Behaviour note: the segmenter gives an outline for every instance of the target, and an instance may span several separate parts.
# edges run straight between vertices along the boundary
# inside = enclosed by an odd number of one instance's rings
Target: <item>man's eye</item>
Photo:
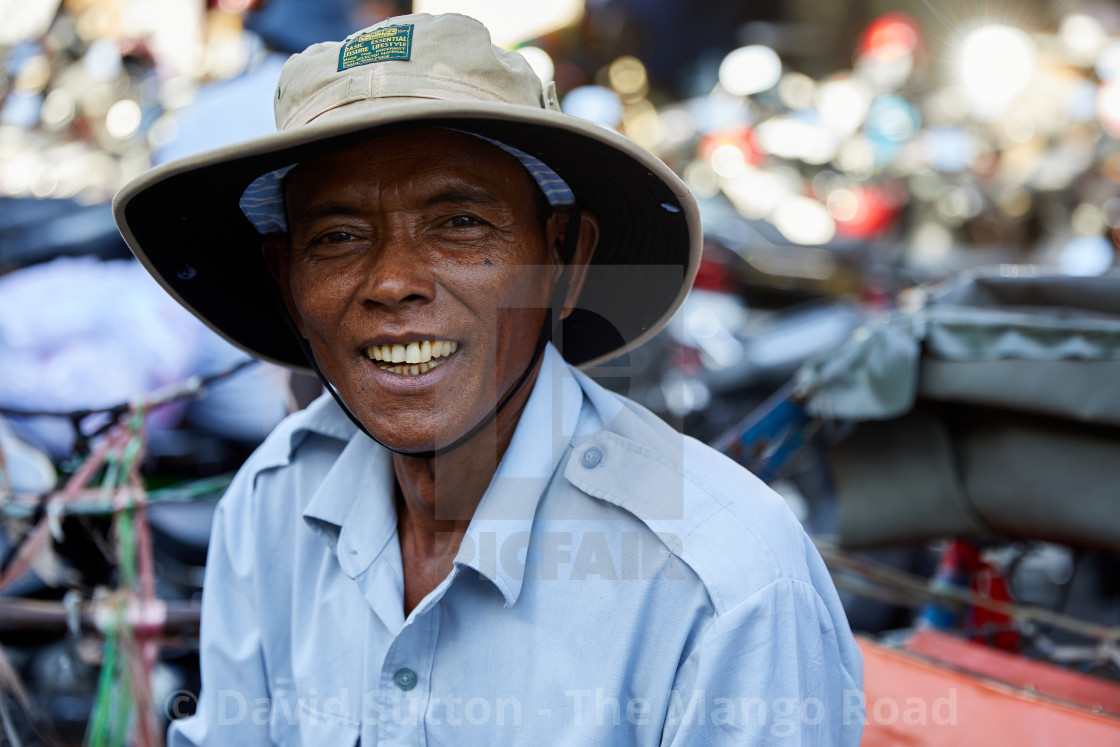
[[[332,231],[321,236],[319,240],[321,242],[334,244],[347,242],[353,240],[354,236],[353,235],[343,231]]]
[[[483,225],[483,221],[468,215],[457,215],[447,220],[445,224],[446,225],[453,228],[469,228]]]

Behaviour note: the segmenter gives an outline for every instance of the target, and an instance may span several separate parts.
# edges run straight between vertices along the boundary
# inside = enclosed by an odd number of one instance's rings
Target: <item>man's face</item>
[[[394,134],[299,165],[284,181],[291,248],[273,253],[273,268],[300,331],[307,337],[319,365],[355,415],[378,440],[400,450],[417,451],[448,445],[484,419],[530,363],[560,266],[554,250],[555,219],[542,231],[534,197],[536,186],[524,168],[507,153],[473,136],[446,130],[428,129]]]

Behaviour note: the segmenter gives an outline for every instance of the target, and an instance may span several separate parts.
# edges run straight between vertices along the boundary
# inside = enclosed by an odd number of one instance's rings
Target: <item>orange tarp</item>
[[[918,747],[984,745],[1043,745],[1088,747],[1120,745],[1120,719],[1097,704],[1068,702],[1060,697],[1073,682],[1070,677],[1087,680],[1074,696],[1090,695],[1106,702],[1120,692],[1120,686],[958,640],[924,630],[914,642],[922,654],[883,646],[863,637],[858,640],[864,656],[867,719],[862,744],[866,747],[895,747],[902,745]],[[1026,678],[1038,684],[1033,692],[991,678],[999,676],[1000,657],[1006,657],[1017,682]],[[986,656],[976,651],[988,651],[996,657],[977,666],[974,658]],[[981,676],[968,669],[987,669]]]

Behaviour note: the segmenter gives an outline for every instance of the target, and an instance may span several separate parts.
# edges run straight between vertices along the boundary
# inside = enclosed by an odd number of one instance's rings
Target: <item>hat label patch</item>
[[[338,72],[362,65],[392,60],[410,60],[413,30],[413,24],[378,27],[349,39],[342,45],[339,55]]]

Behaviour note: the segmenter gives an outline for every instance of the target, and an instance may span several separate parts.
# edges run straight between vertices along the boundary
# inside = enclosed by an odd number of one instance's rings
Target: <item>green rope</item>
[[[125,747],[129,737],[133,709],[132,699],[133,685],[127,659],[130,643],[134,641],[133,633],[126,619],[117,614],[105,630],[105,650],[93,714],[86,737],[88,747]],[[113,494],[128,483],[134,463],[142,451],[143,445],[140,435],[144,420],[144,409],[141,401],[133,404],[132,415],[127,425],[133,434],[119,454],[111,452],[107,455],[105,472],[101,485],[102,501],[109,504]],[[135,505],[132,496],[116,513],[115,530],[117,559],[120,570],[120,588],[134,592],[137,585],[137,536],[134,524]],[[136,714],[141,719],[145,714]]]
[[[115,453],[111,451],[105,456],[104,472],[101,484],[101,499],[103,503],[107,504],[111,503],[111,498],[112,494],[120,483],[121,465]]]
[[[130,418],[129,427],[133,433],[137,433],[142,429],[146,417],[145,404],[143,398],[135,398],[132,404],[132,413]]]
[[[108,747],[110,712],[112,706],[114,685],[116,677],[117,663],[117,651],[115,630],[106,636],[103,661],[98,684],[93,716],[90,721],[87,731],[86,742],[90,747]]]
[[[132,709],[131,686],[131,680],[126,665],[121,667],[118,680],[119,684],[116,702],[116,719],[114,720],[112,733],[115,738],[114,744],[126,747],[129,734],[129,720]]]
[[[126,662],[121,659],[121,639],[125,632],[121,630],[106,636],[105,655],[100,676],[95,708],[86,736],[86,744],[90,747],[126,747],[129,735],[129,721],[131,713],[131,681]]]
[[[117,549],[118,562],[120,566],[121,587],[130,590],[136,589],[137,575],[135,545],[136,539],[133,521],[134,510],[131,506],[121,510],[118,515],[116,527]]]
[[[142,447],[142,440],[138,434],[131,437],[123,452],[122,482],[127,479],[134,462]]]

